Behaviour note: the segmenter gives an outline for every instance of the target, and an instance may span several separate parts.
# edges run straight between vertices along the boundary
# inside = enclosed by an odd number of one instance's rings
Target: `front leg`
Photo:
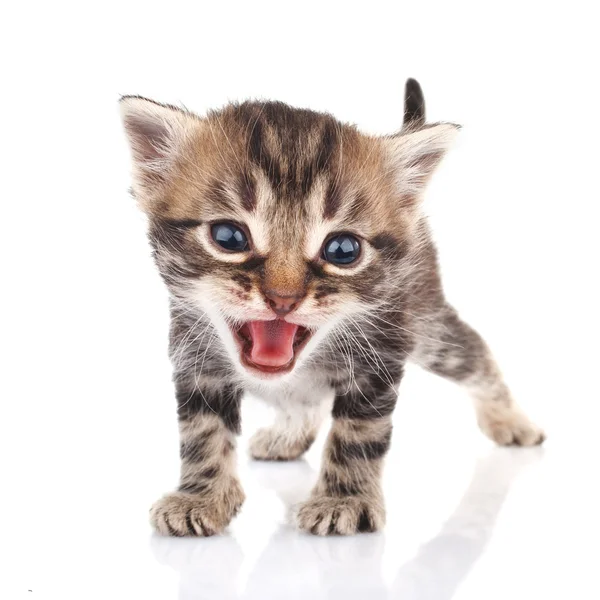
[[[151,523],[160,534],[175,536],[208,536],[222,532],[238,511],[244,499],[244,494],[236,474],[235,435],[240,429],[240,405],[241,390],[232,385],[207,385],[191,389],[180,382],[177,387],[178,414],[179,420],[181,469],[180,484],[177,491],[170,493],[154,504],[151,510]]]
[[[303,530],[318,535],[338,534],[349,535],[361,532],[370,532],[380,530],[385,523],[385,513],[381,481],[383,461],[390,445],[392,428],[391,415],[396,401],[397,391],[392,387],[375,376],[367,383],[347,394],[339,393],[336,397],[333,410],[333,424],[327,440],[319,480],[308,501],[301,505],[297,514],[297,524]]]

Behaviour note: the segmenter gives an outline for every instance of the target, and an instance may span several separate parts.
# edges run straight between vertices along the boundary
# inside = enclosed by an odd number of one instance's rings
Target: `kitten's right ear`
[[[405,197],[418,197],[436,168],[455,139],[459,126],[451,123],[440,123],[424,126],[416,130],[409,129],[383,139],[388,154],[391,170],[395,173],[399,192]]]
[[[148,99],[137,96],[123,96],[120,101],[121,115],[132,153],[134,172],[134,191],[137,186],[155,185],[166,180],[174,162],[180,151],[181,147],[199,120],[193,115],[176,107],[160,104]]]

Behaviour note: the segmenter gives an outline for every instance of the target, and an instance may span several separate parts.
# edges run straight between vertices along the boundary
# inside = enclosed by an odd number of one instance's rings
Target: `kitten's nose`
[[[278,316],[283,316],[295,310],[303,297],[303,294],[286,294],[278,290],[265,290],[264,293],[267,303]]]

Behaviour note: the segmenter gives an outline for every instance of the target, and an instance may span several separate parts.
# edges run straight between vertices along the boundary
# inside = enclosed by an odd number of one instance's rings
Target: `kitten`
[[[463,385],[473,396],[478,422],[484,433],[501,445],[534,445],[543,442],[544,435],[517,407],[484,341],[443,298],[435,251],[420,203],[425,186],[457,133],[457,126],[448,123],[426,124],[422,90],[415,80],[407,80],[403,130],[385,137],[367,135],[327,114],[292,108],[280,102],[248,102],[233,104],[202,117],[182,109],[134,96],[123,96],[120,107],[133,158],[133,193],[149,220],[149,235],[158,269],[171,295],[170,356],[173,366],[181,441],[181,475],[179,488],[154,504],[150,521],[162,535],[207,536],[222,532],[245,500],[236,472],[235,437],[240,431],[240,399],[248,390],[270,402],[278,412],[273,427],[259,431],[251,441],[251,455],[260,460],[296,460],[312,445],[323,417],[331,410],[333,424],[326,443],[319,480],[309,499],[296,511],[299,529],[320,535],[374,531],[384,526],[385,514],[380,482],[384,457],[390,445],[393,412],[406,361],[411,359],[433,372]]]

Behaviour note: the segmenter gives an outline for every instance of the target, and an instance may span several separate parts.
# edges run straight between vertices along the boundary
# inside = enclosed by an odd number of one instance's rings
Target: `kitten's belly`
[[[333,389],[324,382],[315,381],[314,373],[312,377],[308,376],[296,379],[292,382],[286,383],[279,386],[263,386],[250,383],[246,386],[246,390],[253,396],[262,400],[268,404],[287,412],[292,411],[296,408],[300,410],[321,405],[326,402],[332,403],[334,394]]]

